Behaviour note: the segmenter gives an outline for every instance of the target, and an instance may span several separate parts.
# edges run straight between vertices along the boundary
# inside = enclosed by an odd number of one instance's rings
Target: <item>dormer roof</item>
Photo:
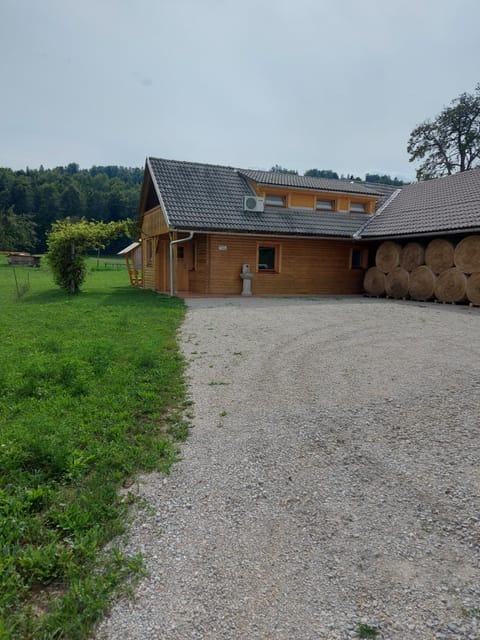
[[[380,197],[384,194],[375,188],[375,185],[366,185],[357,181],[331,179],[303,176],[293,174],[253,170],[247,170],[239,169],[239,174],[255,183],[267,186],[283,187],[306,190],[323,191],[339,193],[363,195]]]

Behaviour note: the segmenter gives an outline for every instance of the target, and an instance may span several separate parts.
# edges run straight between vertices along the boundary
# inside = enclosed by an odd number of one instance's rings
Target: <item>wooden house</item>
[[[240,294],[242,290],[241,265],[248,264],[253,275],[252,290],[254,295],[297,294],[351,294],[361,292],[364,272],[368,265],[368,247],[352,236],[374,213],[380,200],[386,196],[374,186],[352,181],[312,178],[295,175],[238,169],[230,167],[147,158],[139,212],[142,235],[142,286],[164,292],[184,292],[202,294]]]
[[[414,239],[452,235],[457,241],[466,234],[480,230],[480,169],[406,186],[401,189],[346,180],[334,180],[197,163],[147,158],[139,210],[141,229],[141,277],[136,281],[139,286],[169,293],[214,294],[240,294],[242,290],[241,266],[247,264],[253,274],[252,291],[254,295],[313,294],[362,294],[365,271],[375,263],[376,247],[387,238],[405,244]]]

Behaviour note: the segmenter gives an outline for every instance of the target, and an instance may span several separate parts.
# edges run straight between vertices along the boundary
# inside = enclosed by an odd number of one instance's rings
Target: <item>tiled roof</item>
[[[473,169],[469,171],[404,186],[398,194],[385,208],[381,213],[371,219],[361,233],[363,238],[378,237],[411,236],[417,234],[449,232],[480,228],[480,169]]]
[[[314,236],[351,237],[365,219],[365,214],[332,213],[318,212],[313,210],[276,208],[265,208],[265,212],[246,212],[242,210],[239,215],[230,217],[224,216],[214,217],[209,215],[204,219],[199,217],[195,226],[190,225],[189,229],[199,228],[203,230],[218,231],[231,231],[247,233],[251,233]]]
[[[370,189],[374,189],[377,193],[381,195],[385,198],[388,198],[391,194],[397,190],[402,187],[380,183],[373,183],[365,182],[364,185]]]
[[[160,159],[150,158],[146,161],[150,167],[151,174],[162,197],[167,214],[169,223],[172,228],[200,228],[213,219],[216,224],[222,221],[226,222],[237,217],[243,210],[243,197],[253,193],[252,189],[234,168],[230,167]]]
[[[239,173],[250,180],[263,185],[280,186],[343,193],[352,193],[360,195],[383,195],[383,192],[373,184],[367,185],[355,181],[320,178],[275,172],[252,170],[246,170],[240,169]]]
[[[147,162],[152,178],[164,204],[170,228],[182,230],[227,231],[253,233],[348,237],[360,232],[362,238],[383,238],[480,229],[480,168],[454,175],[404,186],[378,214],[366,220],[365,214],[330,213],[304,209],[266,208],[264,213],[244,212],[243,197],[254,193],[248,179],[255,181],[270,179],[272,184],[305,185],[308,180],[309,188],[321,190],[319,183],[328,184],[328,190],[340,192],[344,181],[302,177],[289,174],[279,174],[236,169],[232,167],[149,158]],[[348,183],[347,188],[363,189],[363,193],[372,195],[377,185],[367,188],[358,183]],[[385,201],[394,191],[394,187],[381,192]]]
[[[252,188],[242,176],[242,172],[231,167],[149,158],[147,162],[153,179],[160,194],[166,211],[170,228],[181,230],[228,231],[248,233],[280,234],[343,237],[351,237],[365,220],[365,214],[330,213],[303,209],[291,209],[267,207],[263,213],[245,212],[243,208],[243,196],[253,194]]]

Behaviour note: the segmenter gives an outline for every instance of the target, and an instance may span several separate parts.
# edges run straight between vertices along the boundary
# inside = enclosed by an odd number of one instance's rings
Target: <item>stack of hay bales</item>
[[[367,294],[374,296],[384,296],[400,299],[409,298],[422,301],[435,299],[440,301],[453,303],[469,301],[472,305],[480,305],[480,236],[467,236],[456,245],[446,239],[434,239],[424,246],[418,242],[410,242],[403,246],[390,240],[382,243],[377,250],[375,262],[376,266],[369,269],[365,274],[364,287]]]

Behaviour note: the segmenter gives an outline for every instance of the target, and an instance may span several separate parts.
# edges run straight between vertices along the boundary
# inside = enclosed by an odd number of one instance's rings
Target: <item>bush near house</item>
[[[51,274],[44,265],[40,269],[16,268],[17,281],[28,278],[30,287],[21,298],[17,297],[13,269],[2,255],[0,266],[0,527],[0,638],[55,638],[84,639],[107,606],[116,587],[141,569],[141,559],[127,557],[114,547],[105,552],[105,544],[124,531],[128,496],[120,497],[118,488],[128,484],[128,477],[141,470],[160,470],[167,473],[177,454],[173,434],[185,436],[185,429],[179,429],[175,416],[184,401],[183,362],[177,348],[176,332],[184,313],[183,302],[128,286],[127,271],[89,271],[82,296],[71,296],[53,287]]]

